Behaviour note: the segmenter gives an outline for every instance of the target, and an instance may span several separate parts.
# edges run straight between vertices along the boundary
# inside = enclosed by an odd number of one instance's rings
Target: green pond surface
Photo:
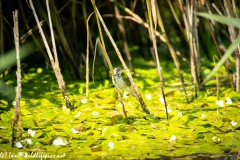
[[[169,159],[173,158],[178,159],[194,159],[206,157],[213,159],[219,157],[231,159],[237,159],[237,154],[240,150],[240,108],[239,104],[240,94],[232,90],[229,86],[223,85],[220,86],[220,99],[223,106],[216,105],[217,96],[215,87],[207,87],[207,93],[199,93],[198,98],[194,98],[194,94],[191,87],[187,86],[188,97],[191,103],[187,105],[185,96],[178,79],[173,77],[178,72],[174,71],[169,75],[165,76],[166,85],[165,90],[169,113],[169,122],[166,118],[164,106],[161,102],[161,98],[157,73],[154,68],[147,70],[136,69],[136,73],[133,76],[144,100],[151,114],[145,114],[141,109],[139,102],[133,97],[124,94],[123,102],[130,122],[128,125],[123,114],[122,109],[115,90],[111,81],[107,80],[101,83],[90,84],[90,94],[88,100],[85,96],[85,82],[74,82],[65,77],[68,93],[74,108],[72,112],[64,106],[61,94],[58,88],[57,82],[52,71],[47,71],[40,69],[33,69],[28,73],[23,76],[22,85],[21,111],[22,115],[23,137],[22,141],[23,149],[11,148],[11,137],[13,117],[14,112],[13,108],[12,101],[5,99],[0,99],[0,159],[4,158],[13,159],[17,158],[46,159],[54,158],[59,159],[63,158],[68,159],[72,158],[87,159]],[[7,85],[11,86],[8,97],[15,96],[14,88],[16,81],[7,81]],[[63,144],[59,146],[53,146],[54,140],[58,140]],[[33,137],[28,133],[30,129],[36,133]],[[31,139],[32,144],[27,144],[26,139]],[[214,84],[214,82],[209,82],[209,84]],[[189,78],[185,81],[191,81]]]

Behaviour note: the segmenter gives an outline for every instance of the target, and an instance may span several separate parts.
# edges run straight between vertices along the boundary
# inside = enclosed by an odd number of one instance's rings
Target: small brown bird
[[[128,84],[124,78],[123,78],[121,74],[122,74],[123,69],[122,69],[118,67],[116,68],[115,68],[113,72],[114,72],[114,77],[113,75],[114,80],[113,78],[113,83],[117,89],[121,89],[122,91],[126,91],[132,95],[132,96],[136,97],[135,93],[131,90]]]

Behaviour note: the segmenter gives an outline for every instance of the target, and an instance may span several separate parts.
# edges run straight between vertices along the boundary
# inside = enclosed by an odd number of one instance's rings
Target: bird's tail
[[[132,95],[133,97],[137,98],[136,94],[129,88],[131,87],[126,87],[126,91]]]

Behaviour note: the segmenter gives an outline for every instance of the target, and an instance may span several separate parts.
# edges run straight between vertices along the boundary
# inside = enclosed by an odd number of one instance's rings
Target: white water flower
[[[68,142],[60,137],[58,137],[53,141],[52,145],[55,146],[57,146],[66,145],[67,143]]]
[[[215,142],[220,142],[220,138],[219,138],[215,136],[211,139]]]
[[[30,129],[28,129],[28,133],[31,137],[35,137],[33,136],[37,133],[36,132]]]
[[[12,104],[14,106],[16,106],[16,101],[13,101]]]
[[[228,97],[226,97],[226,104],[231,105],[232,104],[232,100]]]
[[[151,94],[145,94],[146,99],[151,100],[152,96]]]
[[[233,121],[231,121],[231,125],[233,126],[236,126],[237,124],[237,122]]]
[[[15,142],[15,146],[19,149],[23,148],[23,146],[21,142]]]
[[[129,92],[125,91],[124,90],[123,97],[124,98],[128,98],[129,96]]]
[[[87,100],[85,99],[81,99],[81,103],[83,104],[86,104],[87,102]]]
[[[219,107],[224,107],[224,103],[223,100],[216,100],[215,104],[216,103]]]
[[[206,115],[204,113],[203,115],[202,113],[201,118],[204,119]]]
[[[27,144],[32,145],[33,143],[31,139],[27,138],[26,140]]]
[[[79,118],[81,114],[81,112],[79,112],[73,117],[75,118]]]
[[[171,143],[176,143],[176,136],[174,135],[172,135],[169,141]]]
[[[164,98],[163,98],[162,94],[159,94],[160,98],[159,99],[162,104],[165,104]]]
[[[113,142],[109,142],[108,144],[109,148],[114,148],[114,143]]]
[[[78,131],[73,128],[70,130],[75,134],[79,133],[79,131]]]
[[[167,112],[170,113],[172,113],[172,109],[168,107],[170,106],[168,104],[167,108]],[[164,109],[166,112],[165,106]]]
[[[92,114],[92,116],[98,116],[100,114],[96,111],[93,111]]]
[[[181,117],[182,115],[182,114],[179,110],[178,112],[178,116]]]

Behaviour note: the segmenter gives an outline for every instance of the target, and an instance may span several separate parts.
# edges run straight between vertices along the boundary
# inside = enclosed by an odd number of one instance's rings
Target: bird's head
[[[115,68],[113,72],[114,72],[114,76],[117,78],[120,78],[123,70],[123,69],[118,67],[116,68]]]

